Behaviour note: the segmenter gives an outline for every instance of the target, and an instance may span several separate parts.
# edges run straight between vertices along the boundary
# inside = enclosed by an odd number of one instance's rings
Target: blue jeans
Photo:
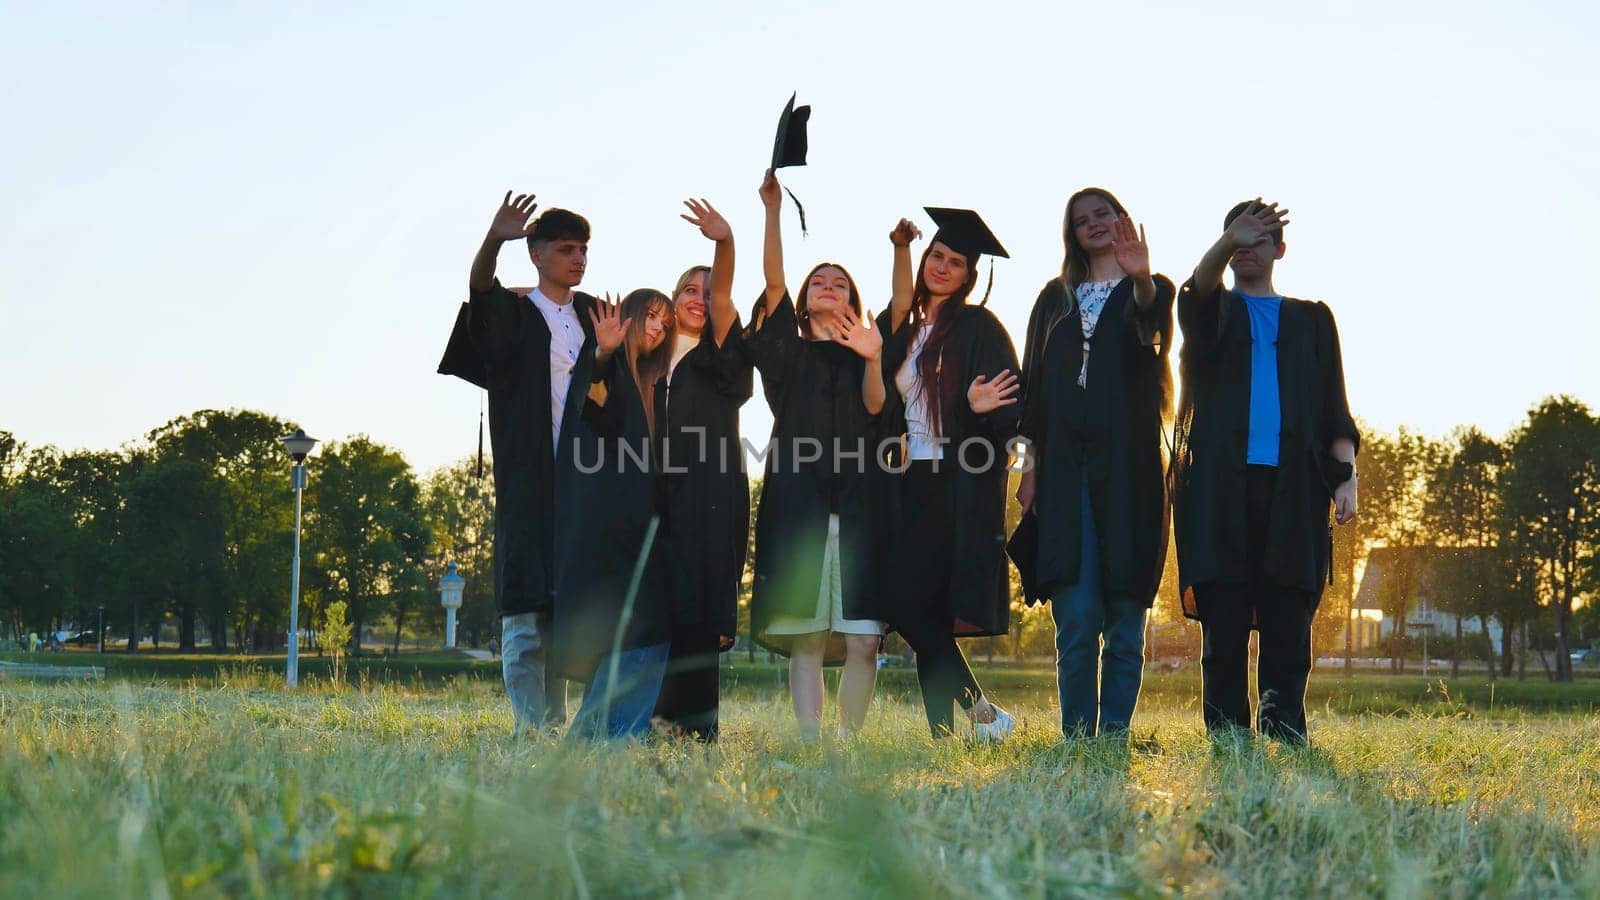
[[[612,655],[603,656],[584,694],[582,706],[568,735],[569,739],[601,740],[606,738],[623,739],[641,736],[648,732],[663,680],[671,643],[662,643],[641,648],[621,651],[616,657],[616,681],[612,681]]]
[[[566,722],[566,680],[554,677],[547,678],[545,673],[547,655],[545,641],[550,622],[534,612],[502,617],[501,654],[504,684],[513,710],[516,735],[531,730],[554,731]]]
[[[1094,736],[1099,732],[1125,731],[1129,727],[1141,686],[1144,661],[1144,632],[1147,607],[1122,594],[1107,595],[1102,587],[1098,541],[1087,486],[1082,497],[1082,539],[1080,571],[1077,583],[1064,588],[1051,598],[1051,613],[1056,626],[1058,692],[1064,736]]]

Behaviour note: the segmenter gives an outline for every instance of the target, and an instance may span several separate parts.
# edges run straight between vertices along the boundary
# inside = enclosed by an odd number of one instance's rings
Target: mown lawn
[[[994,675],[994,693],[1024,717],[1019,735],[999,748],[929,740],[903,674],[889,675],[865,735],[849,744],[800,745],[771,671],[744,671],[725,710],[726,738],[714,752],[672,743],[591,748],[509,738],[510,715],[492,679],[383,683],[335,692],[318,680],[291,695],[272,676],[237,668],[222,678],[0,684],[0,885],[13,896],[728,896],[732,897],[1297,895],[1596,896],[1600,890],[1600,722],[1587,713],[1485,707],[1437,697],[1373,712],[1342,711],[1337,700],[1317,704],[1310,752],[1246,743],[1215,748],[1203,735],[1183,676],[1151,676],[1130,752],[1092,744],[1061,745],[1046,679]]]

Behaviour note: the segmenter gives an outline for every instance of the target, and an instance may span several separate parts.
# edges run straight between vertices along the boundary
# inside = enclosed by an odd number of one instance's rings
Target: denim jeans
[[[623,739],[641,736],[648,732],[661,687],[671,644],[662,643],[641,648],[621,651],[615,658],[617,671],[614,683],[611,672],[613,657],[609,654],[602,658],[584,694],[582,706],[568,735],[569,739],[601,740],[606,738]]]
[[[1125,731],[1131,722],[1142,680],[1144,660],[1144,632],[1147,607],[1120,593],[1109,595],[1102,589],[1098,541],[1087,487],[1082,498],[1082,551],[1078,583],[1065,587],[1051,598],[1051,613],[1056,626],[1058,692],[1064,736],[1093,736],[1102,731]]]
[[[566,680],[553,677],[547,679],[545,670],[547,657],[545,639],[549,631],[549,621],[531,612],[502,617],[501,654],[504,683],[514,716],[516,734],[521,734],[531,729],[553,731],[566,723]]]

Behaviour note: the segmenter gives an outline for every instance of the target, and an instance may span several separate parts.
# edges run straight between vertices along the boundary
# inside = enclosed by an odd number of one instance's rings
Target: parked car
[[[1571,665],[1600,665],[1600,650],[1590,649],[1571,651],[1570,658]]]

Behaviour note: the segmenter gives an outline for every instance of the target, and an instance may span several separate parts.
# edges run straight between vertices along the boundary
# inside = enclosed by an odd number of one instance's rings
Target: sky
[[[435,372],[481,236],[507,188],[583,213],[593,224],[586,292],[670,287],[684,267],[711,260],[711,244],[678,218],[683,198],[708,197],[733,224],[738,250],[735,301],[746,310],[761,289],[759,184],[780,110],[793,91],[812,106],[809,166],[780,173],[807,207],[808,238],[785,201],[785,253],[791,284],[825,258],[849,267],[874,311],[888,298],[893,223],[908,215],[932,233],[923,205],[977,208],[1012,254],[996,266],[992,307],[1020,342],[1033,299],[1060,267],[1062,204],[1078,187],[1108,187],[1147,230],[1154,267],[1180,283],[1219,233],[1221,216],[1236,200],[1262,195],[1292,209],[1277,289],[1329,302],[1339,321],[1351,406],[1371,427],[1443,433],[1462,423],[1504,435],[1543,396],[1564,392],[1600,409],[1600,305],[1586,263],[1600,239],[1600,128],[1591,112],[1600,93],[1600,12],[1579,3],[1060,4],[694,3],[356,4],[1,4],[0,186],[1,427],[31,446],[109,449],[200,408],[253,408],[294,420],[325,441],[365,433],[427,471],[476,452],[479,391]],[[500,276],[510,285],[536,280],[520,243],[501,252]],[[743,410],[745,435],[764,438],[772,422],[759,393]]]

